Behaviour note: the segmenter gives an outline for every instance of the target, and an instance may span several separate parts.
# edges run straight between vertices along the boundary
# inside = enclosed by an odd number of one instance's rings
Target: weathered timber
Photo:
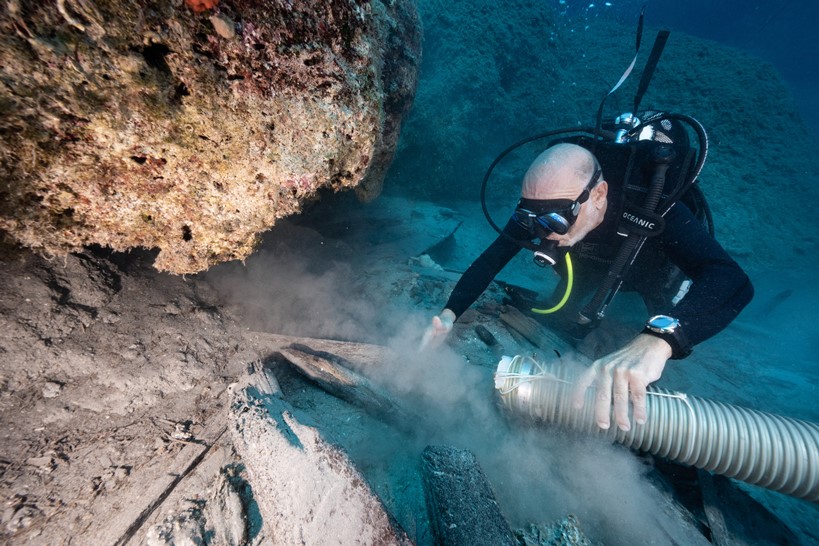
[[[257,396],[257,389],[246,388],[241,390],[233,389],[229,415],[229,428],[234,445],[245,467],[263,520],[264,532],[271,544],[338,545],[411,545],[410,539],[389,514],[345,453],[324,440],[316,429],[300,423],[293,415],[293,410],[286,401],[276,396]]]
[[[474,327],[475,331],[478,336],[486,345],[490,347],[494,347],[498,342],[494,335],[485,327],[479,324]]]
[[[239,390],[249,387],[255,389],[260,396],[281,396],[281,389],[274,372],[271,368],[265,366],[264,361],[258,360],[248,364],[247,373],[239,378],[237,382],[230,386],[234,390]]]
[[[562,353],[566,351],[570,350],[570,345],[556,334],[544,327],[532,318],[525,315],[515,307],[507,306],[505,311],[500,316],[501,320],[511,328],[521,334],[534,345],[544,350],[556,350]]]
[[[197,533],[186,534],[193,530],[177,524],[191,515],[191,507],[202,508],[201,502],[206,493],[208,497],[203,509],[206,515],[201,515],[205,523],[199,530],[203,534],[211,535],[211,544],[244,544],[246,540],[246,516],[237,492],[227,482],[223,470],[234,462],[230,437],[225,433],[203,460],[173,491],[149,517],[130,541],[126,542],[127,546],[152,546],[190,543],[196,544]]]
[[[514,546],[518,544],[496,501],[490,485],[472,452],[447,446],[427,446],[422,455],[422,476],[428,513],[435,538],[435,543],[441,546],[471,546],[475,545]]]
[[[180,506],[185,498],[192,498],[216,482],[222,468],[229,463],[231,450],[229,435],[225,435],[227,412],[222,411],[213,416],[203,431],[183,448],[169,466],[159,468],[163,475],[156,477],[152,475],[144,476],[145,481],[136,482],[127,492],[127,501],[122,504],[140,507],[137,517],[129,520],[127,516],[117,516],[107,521],[99,536],[105,537],[101,543],[130,544],[143,544],[147,538],[140,534],[151,526],[162,522]],[[240,379],[240,383],[231,386],[232,391],[250,387],[258,394],[268,397],[280,395],[278,383],[272,371],[264,367],[261,362],[252,362],[249,367],[248,373]],[[131,523],[124,529],[125,523]]]
[[[153,463],[134,471],[129,475],[128,482],[121,492],[111,501],[108,517],[94,522],[82,536],[83,542],[90,544],[126,544],[132,539],[157,508],[162,504],[187,475],[197,468],[226,430],[224,414],[220,412],[210,419],[203,430],[185,445],[171,461],[162,458]]]
[[[345,365],[356,372],[391,361],[396,360],[397,355],[388,348],[383,346],[363,343],[304,337],[291,336],[262,332],[251,331],[243,334],[243,338],[247,343],[249,348],[253,349],[261,359],[293,344],[298,344],[309,346],[312,350],[328,352],[345,360]]]
[[[335,396],[359,407],[374,417],[385,420],[408,431],[416,419],[384,390],[351,369],[352,364],[342,357],[325,351],[316,350],[302,344],[293,344],[288,347],[280,349],[279,353],[302,374],[319,385],[322,389]]]

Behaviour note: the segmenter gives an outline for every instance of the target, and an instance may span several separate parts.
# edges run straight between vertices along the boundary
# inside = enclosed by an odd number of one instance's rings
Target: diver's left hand
[[[626,346],[595,361],[577,380],[572,396],[574,407],[580,410],[584,404],[586,390],[594,383],[598,389],[595,399],[595,418],[598,426],[602,429],[609,429],[612,401],[612,396],[614,401],[614,419],[620,429],[627,431],[631,428],[628,413],[629,397],[633,404],[633,416],[637,424],[644,424],[646,420],[646,395],[648,385],[660,378],[666,363],[672,353],[672,348],[667,342],[657,337],[646,334],[640,334]]]

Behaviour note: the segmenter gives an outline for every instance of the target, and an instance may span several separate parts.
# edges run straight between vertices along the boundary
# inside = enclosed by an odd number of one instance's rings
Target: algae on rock
[[[60,255],[93,243],[121,250],[137,247],[159,248],[156,268],[176,273],[195,273],[219,262],[244,258],[253,250],[258,235],[281,218],[295,213],[322,188],[354,188],[363,200],[376,198],[393,153],[400,123],[413,98],[420,52],[420,28],[412,1],[349,0],[248,2],[243,0],[209,2],[210,7],[176,1],[69,0],[39,4],[10,0],[0,18],[0,230],[7,239],[50,255]]]

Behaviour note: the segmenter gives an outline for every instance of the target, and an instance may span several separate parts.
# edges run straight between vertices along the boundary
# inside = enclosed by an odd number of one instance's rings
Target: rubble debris
[[[571,514],[552,525],[537,525],[531,524],[526,528],[515,532],[516,536],[523,546],[594,546],[597,544],[590,541],[585,535],[581,528],[578,520],[575,516]]]
[[[498,342],[494,335],[484,326],[479,324],[474,327],[475,331],[477,335],[487,346],[491,347],[495,346]]]

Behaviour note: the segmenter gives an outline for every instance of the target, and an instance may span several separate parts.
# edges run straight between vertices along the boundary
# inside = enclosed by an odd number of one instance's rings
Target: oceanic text
[[[645,219],[639,217],[627,212],[623,212],[623,218],[632,223],[638,226],[651,230],[655,228],[655,222]]]

